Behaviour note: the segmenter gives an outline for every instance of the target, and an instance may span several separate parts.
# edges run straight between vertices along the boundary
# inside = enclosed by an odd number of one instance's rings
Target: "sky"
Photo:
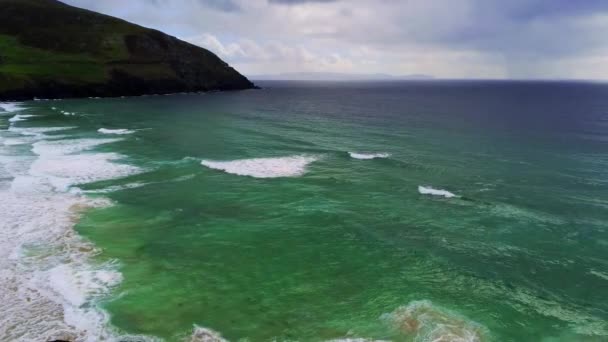
[[[157,29],[212,51],[245,75],[273,74],[294,72],[381,73],[396,75],[425,74],[440,78],[545,79],[608,79],[608,0],[127,0],[63,0],[69,4],[118,17],[148,27]]]

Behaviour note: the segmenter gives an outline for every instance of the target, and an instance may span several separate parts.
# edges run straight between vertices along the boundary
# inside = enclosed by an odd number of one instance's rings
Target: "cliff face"
[[[54,98],[100,96],[121,96],[181,92],[248,89],[255,87],[251,82],[211,52],[155,30],[145,28],[119,19],[70,6],[55,0],[0,0],[0,100],[20,100],[34,98]]]

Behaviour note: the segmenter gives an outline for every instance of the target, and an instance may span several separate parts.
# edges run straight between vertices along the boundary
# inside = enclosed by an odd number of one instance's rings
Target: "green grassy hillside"
[[[0,99],[23,99],[35,97],[49,97],[112,96],[191,91],[223,90],[252,88],[253,84],[211,52],[160,32],[129,23],[123,20],[70,6],[54,0],[0,0]]]

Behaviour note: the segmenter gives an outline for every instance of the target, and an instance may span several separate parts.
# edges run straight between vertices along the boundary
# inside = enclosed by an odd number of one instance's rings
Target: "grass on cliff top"
[[[109,79],[107,63],[127,60],[129,56],[124,40],[125,35],[141,32],[143,28],[121,20],[67,5],[54,0],[0,0],[0,65],[0,90],[14,89],[29,82],[48,81],[77,84],[102,83]]]
[[[0,35],[0,73],[11,75],[15,78],[42,78],[63,79],[72,81],[77,80],[84,82],[90,82],[103,81],[106,77],[105,67],[96,59],[85,54],[72,54],[60,53],[36,48],[23,45],[18,42],[17,38],[6,35]]]

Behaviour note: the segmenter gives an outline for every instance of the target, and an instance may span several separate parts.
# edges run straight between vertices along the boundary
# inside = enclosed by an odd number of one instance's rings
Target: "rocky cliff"
[[[124,96],[163,93],[246,89],[255,87],[250,81],[211,52],[158,31],[142,27],[119,19],[67,5],[55,0],[0,0],[0,100],[21,100],[35,98],[47,98]]]

